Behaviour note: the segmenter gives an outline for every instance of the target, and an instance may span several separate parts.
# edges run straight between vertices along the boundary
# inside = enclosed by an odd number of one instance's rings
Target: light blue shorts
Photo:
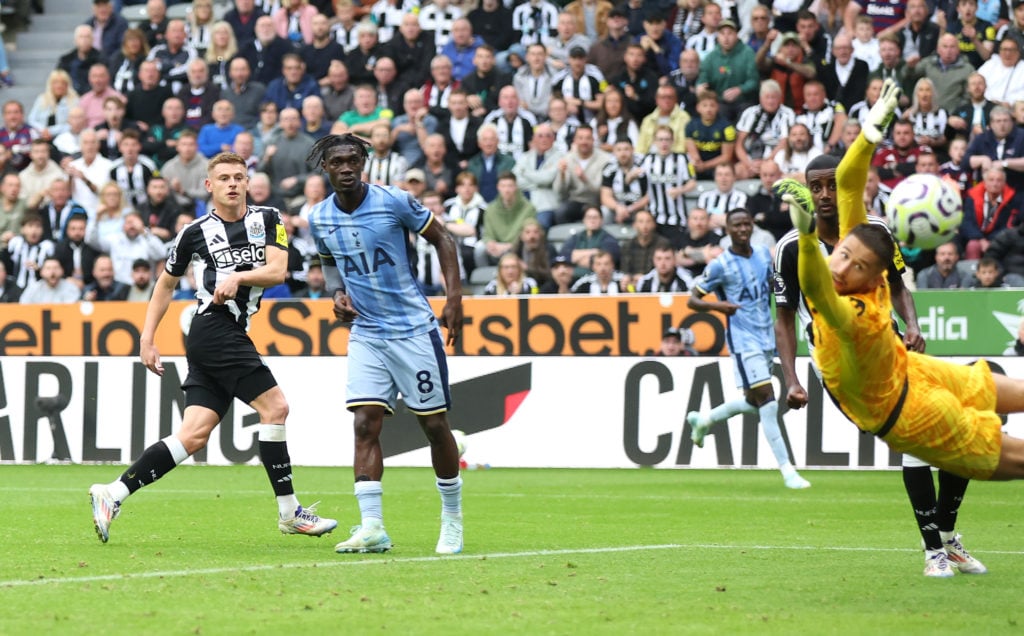
[[[428,415],[447,411],[450,407],[449,379],[445,353],[439,330],[435,328],[427,333],[406,339],[383,339],[352,337],[349,342],[348,355],[347,406],[349,410],[365,405],[382,405],[391,415],[395,412],[399,393],[410,411],[418,415]]]
[[[774,351],[767,350],[760,352],[731,353],[734,365],[734,376],[737,387],[745,391],[771,382]]]

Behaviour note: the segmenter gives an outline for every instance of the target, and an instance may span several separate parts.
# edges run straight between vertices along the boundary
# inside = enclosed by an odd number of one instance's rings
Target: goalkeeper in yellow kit
[[[846,416],[860,428],[878,436],[894,450],[911,454],[935,466],[971,479],[1003,480],[1024,478],[1024,440],[1002,435],[999,414],[1024,411],[1024,382],[993,374],[983,359],[972,366],[961,366],[907,350],[902,340],[892,329],[890,297],[885,274],[896,247],[887,229],[868,224],[862,197],[875,144],[881,140],[884,126],[896,107],[899,90],[891,80],[886,81],[881,96],[869,113],[862,132],[841,161],[836,174],[840,240],[827,263],[820,251],[808,202],[786,193],[794,226],[799,230],[799,281],[813,315],[814,358],[825,386]]]

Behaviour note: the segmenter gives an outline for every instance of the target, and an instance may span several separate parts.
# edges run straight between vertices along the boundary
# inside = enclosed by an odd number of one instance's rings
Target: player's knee
[[[282,399],[274,401],[269,404],[265,405],[258,411],[262,422],[278,424],[285,423],[290,412],[288,402]]]
[[[375,411],[369,411],[366,409],[360,409],[355,412],[353,421],[354,433],[357,442],[373,441],[378,438],[382,425],[383,415],[382,411],[379,416]]]
[[[190,456],[202,449],[207,445],[210,435],[211,430],[190,430],[188,431],[182,430],[179,435],[179,439],[186,451]]]
[[[450,431],[447,419],[443,414],[434,414],[436,415],[423,416],[419,418],[420,425],[431,444],[441,439],[445,435],[450,435]]]

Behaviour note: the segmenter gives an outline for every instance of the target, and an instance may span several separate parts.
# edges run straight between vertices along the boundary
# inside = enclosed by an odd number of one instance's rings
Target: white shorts
[[[771,382],[774,351],[767,351],[756,352],[732,353],[734,368],[734,376],[737,387],[745,391]]]
[[[930,466],[930,464],[911,455],[904,453],[902,456],[902,467],[911,467],[909,468]]]
[[[450,398],[447,363],[440,332],[435,328],[427,333],[406,339],[384,339],[352,337],[349,342],[348,355],[347,406],[349,410],[366,405],[382,405],[391,415],[395,412],[399,393],[410,411],[418,415],[428,415],[447,411],[450,407]]]

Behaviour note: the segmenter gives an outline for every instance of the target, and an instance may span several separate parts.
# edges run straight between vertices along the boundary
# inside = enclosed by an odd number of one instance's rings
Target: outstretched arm
[[[798,268],[800,287],[818,315],[814,320],[823,320],[835,329],[842,330],[850,323],[854,316],[853,306],[841,298],[835,290],[829,269],[824,256],[821,252],[817,235],[814,230],[813,214],[805,209],[798,198],[788,192],[783,195],[783,200],[790,205],[790,214],[794,226],[800,233],[798,243],[799,252],[798,261]]]
[[[853,227],[867,222],[867,214],[863,199],[869,168],[876,144],[882,140],[883,132],[891,120],[897,107],[900,89],[893,80],[889,79],[884,82],[880,96],[869,112],[862,131],[846,153],[837,170],[837,202],[840,220],[840,238],[845,237]]]

